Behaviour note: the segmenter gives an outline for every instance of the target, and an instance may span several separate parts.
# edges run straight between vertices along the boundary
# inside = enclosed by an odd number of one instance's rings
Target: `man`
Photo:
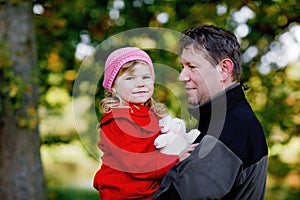
[[[189,109],[190,114],[198,120],[197,128],[202,132],[196,140],[200,143],[187,159],[176,164],[166,175],[159,189],[154,196],[154,200],[177,199],[189,200],[196,199],[216,199],[243,200],[247,199],[256,200],[264,200],[268,155],[268,151],[265,137],[261,126],[245,97],[242,86],[239,82],[241,70],[240,59],[240,49],[239,44],[234,34],[221,28],[210,25],[202,25],[185,30],[180,39],[182,71],[178,80],[184,83],[188,98],[188,102],[194,106]]]

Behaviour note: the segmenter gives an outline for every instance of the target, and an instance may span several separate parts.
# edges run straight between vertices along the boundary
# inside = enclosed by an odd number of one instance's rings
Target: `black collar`
[[[215,113],[219,113],[223,111],[225,111],[234,104],[242,100],[245,100],[245,96],[242,87],[240,83],[236,83],[231,86],[211,99],[210,101],[200,105],[196,105],[192,107],[188,108],[189,113],[196,119],[199,120],[201,117],[201,121],[202,120],[206,118],[210,118],[212,112]]]

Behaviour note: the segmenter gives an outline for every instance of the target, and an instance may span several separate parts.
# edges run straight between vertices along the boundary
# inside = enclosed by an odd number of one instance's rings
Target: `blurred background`
[[[90,127],[90,119],[87,114],[92,110],[96,110],[98,119],[102,116],[98,107],[103,91],[100,84],[96,87],[96,95],[93,103],[84,97],[74,99],[73,88],[79,70],[102,42],[119,33],[141,27],[154,27],[165,28],[180,32],[191,26],[202,24],[213,24],[233,31],[241,43],[243,71],[242,81],[250,87],[246,94],[250,103],[262,124],[268,141],[269,151],[269,159],[266,200],[295,200],[300,198],[300,16],[300,3],[296,0],[252,0],[238,1],[227,0],[223,1],[213,0],[134,0],[130,1],[120,0],[70,0],[0,0],[0,119],[0,177],[1,188],[0,199],[59,199],[99,199],[97,191],[92,188],[93,176],[101,165],[100,154],[97,150],[98,130],[96,126]],[[174,115],[181,117],[181,109],[175,96],[167,89],[172,87],[172,84],[165,87],[158,86],[155,98],[167,104]],[[149,52],[154,62],[172,66],[176,71],[180,69],[178,56],[168,52],[154,50]],[[176,45],[176,41],[167,35],[163,35],[171,46]],[[81,135],[81,131],[90,133],[88,139]],[[76,122],[74,119],[72,106],[76,108]],[[146,34],[142,39],[141,43],[148,41]]]

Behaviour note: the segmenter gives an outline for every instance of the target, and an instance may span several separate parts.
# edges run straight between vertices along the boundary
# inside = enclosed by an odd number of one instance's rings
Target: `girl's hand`
[[[189,157],[191,153],[199,144],[200,143],[195,143],[197,144],[192,144],[186,147],[179,155],[179,161],[182,161]]]

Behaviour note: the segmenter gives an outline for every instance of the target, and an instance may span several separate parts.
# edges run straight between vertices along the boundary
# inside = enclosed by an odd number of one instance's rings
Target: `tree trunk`
[[[40,139],[38,129],[38,119],[37,114],[38,98],[37,71],[33,21],[31,1],[12,1],[7,0],[0,2],[0,49],[0,85],[1,96],[0,103],[0,199],[7,200],[42,200],[46,199],[44,185],[43,170],[40,155]]]

